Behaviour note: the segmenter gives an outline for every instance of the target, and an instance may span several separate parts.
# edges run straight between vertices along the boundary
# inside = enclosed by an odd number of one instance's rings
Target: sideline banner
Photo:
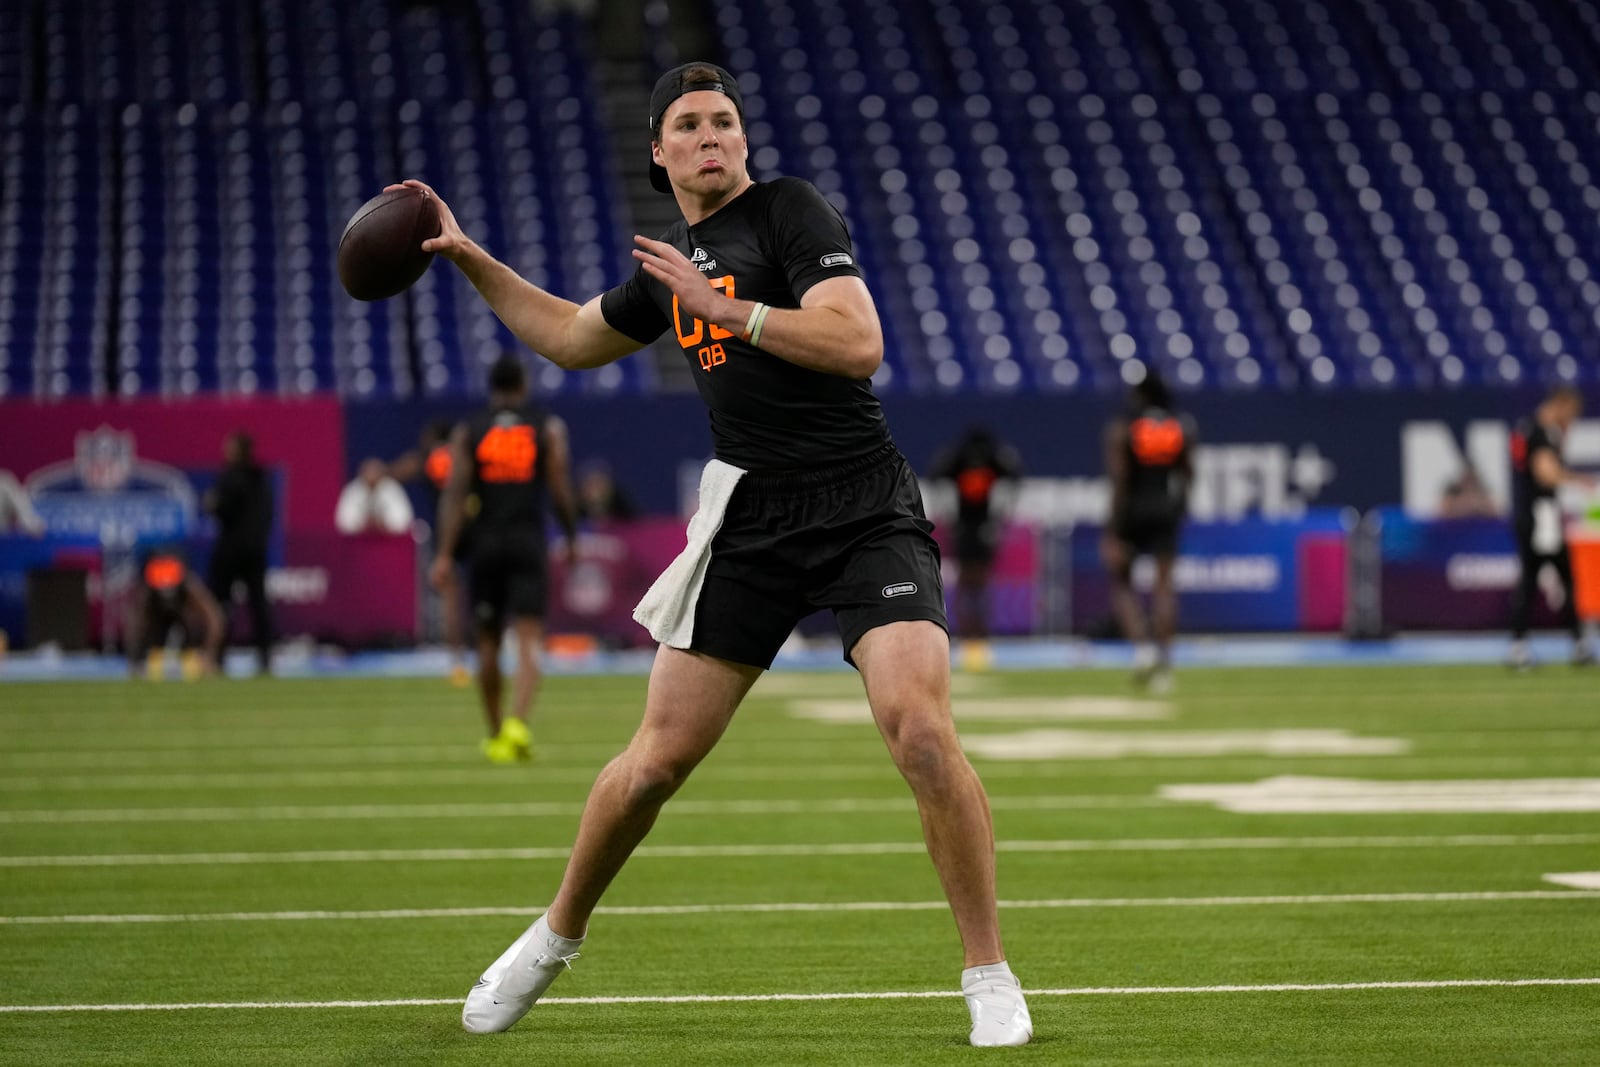
[[[1342,628],[1347,600],[1347,549],[1352,517],[1337,509],[1319,509],[1297,520],[1273,521],[1250,519],[1228,523],[1187,523],[1183,529],[1175,571],[1181,632],[1331,632]],[[1071,630],[1093,636],[1111,636],[1115,628],[1110,613],[1109,584],[1101,562],[1099,546],[1102,526],[1080,526],[1072,529],[1067,557],[1071,567]],[[1149,560],[1141,560],[1134,570],[1134,586],[1143,593],[1153,585],[1154,569]]]
[[[347,536],[334,533],[286,534],[280,555],[269,562],[266,585],[278,641],[304,636],[349,647],[388,647],[415,642],[419,631],[419,576],[416,544],[408,534]],[[124,599],[135,571],[136,549],[113,549],[109,554],[93,539],[0,537],[0,625],[14,646],[23,646],[27,632],[26,608],[29,573],[37,570],[76,571],[86,574],[87,624],[80,644],[95,649],[122,643]],[[209,540],[191,539],[181,543],[192,571],[205,580],[211,548]],[[245,643],[250,635],[248,613],[242,600],[229,608],[233,643]],[[107,588],[110,592],[110,618],[106,616]]]
[[[648,646],[652,641],[647,631],[632,619],[632,610],[656,578],[686,546],[686,522],[676,518],[647,518],[622,522],[602,522],[586,526],[580,535],[577,563],[569,567],[559,537],[552,538],[548,631],[590,634],[607,647]]]
[[[116,495],[123,497],[120,515],[155,528],[163,537],[192,528],[198,492],[209,486],[221,464],[223,440],[234,431],[253,436],[257,460],[276,477],[278,525],[288,532],[331,529],[338,495],[345,480],[344,414],[336,397],[314,397],[294,400],[205,397],[171,401],[139,400],[108,402],[69,400],[45,404],[11,401],[0,407],[0,465],[14,474],[37,503],[50,496],[62,519],[81,526]],[[52,532],[62,532],[50,516]]]
[[[1398,508],[1381,508],[1373,515],[1379,526],[1382,619],[1385,630],[1503,630],[1510,626],[1512,599],[1519,580],[1520,566],[1514,536],[1507,521],[1496,519],[1416,520]],[[1569,533],[1580,618],[1600,618],[1600,537],[1577,525]],[[1549,627],[1559,623],[1546,595],[1535,595],[1532,618],[1535,627]]]

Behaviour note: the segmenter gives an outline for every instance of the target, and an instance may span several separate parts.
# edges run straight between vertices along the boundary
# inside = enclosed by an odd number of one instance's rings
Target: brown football
[[[422,250],[420,243],[441,233],[436,203],[418,189],[403,187],[383,192],[362,205],[349,220],[340,239],[337,255],[338,275],[345,290],[354,298],[368,302],[388,298],[405,290],[423,274],[435,256]]]

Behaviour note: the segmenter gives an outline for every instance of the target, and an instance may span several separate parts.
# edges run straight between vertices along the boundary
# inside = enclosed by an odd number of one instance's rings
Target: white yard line
[[[1600,900],[1600,890],[1527,890],[1523,891],[1416,892],[1336,894],[1135,898],[1072,898],[998,901],[999,908],[1010,910],[1063,910],[1067,909],[1304,906],[1407,903],[1490,903]],[[401,920],[500,917],[537,917],[545,907],[530,905],[422,909],[318,910],[200,913],[149,913],[18,916],[0,916],[0,926],[123,925],[259,922]],[[863,901],[683,904],[676,905],[600,906],[596,914],[621,917],[678,916],[704,914],[850,913],[946,911],[947,901]]]
[[[414,768],[301,771],[288,770],[10,776],[0,777],[0,796],[42,793],[220,790],[259,790],[395,786],[399,787],[592,784],[600,766],[535,764],[520,768],[466,767],[450,770]],[[1453,775],[1529,772],[1550,773],[1554,761],[1568,776],[1600,772],[1600,753],[1574,751],[1536,756],[1495,757],[1448,753],[1373,758],[1385,773],[1449,773]],[[715,758],[696,771],[695,781],[899,781],[887,755],[869,761],[762,764],[743,762],[720,765]],[[985,780],[1056,780],[1068,772],[1079,779],[1171,778],[1171,757],[1135,757],[1113,761],[1099,760],[1073,761],[1070,770],[1048,761],[1010,763],[983,761],[980,773]],[[1248,774],[1283,762],[1273,757],[1236,755],[1218,758],[1218,772]],[[1319,766],[1336,760],[1342,768],[1351,764],[1351,757],[1298,757]]]
[[[1600,844],[1600,833],[1580,834],[1375,836],[1359,837],[1313,836],[1301,837],[1163,838],[1021,840],[996,842],[997,851],[1023,853],[1426,848],[1528,847]],[[474,848],[330,850],[0,856],[0,868],[85,867],[464,861],[565,859],[570,851],[565,847],[531,847],[523,848]],[[909,855],[925,853],[922,841],[852,843],[642,846],[633,855],[643,858],[710,858]]]
[[[582,802],[510,802],[500,803],[227,806],[151,808],[0,810],[0,824],[65,824],[186,822],[400,820],[501,817],[569,817],[582,813]],[[673,815],[744,815],[894,813],[917,811],[912,797],[893,798],[862,798],[743,800],[675,800],[670,807]],[[996,810],[1035,811],[1177,807],[1176,803],[1151,796],[1093,795],[990,796],[990,806]]]
[[[1475,988],[1563,987],[1600,986],[1600,977],[1568,978],[1464,979],[1322,983],[1236,984],[1200,986],[1148,986],[1027,989],[1029,997],[1110,996],[1466,989]],[[378,1000],[13,1005],[0,1005],[0,1013],[124,1012],[255,1009],[278,1010],[342,1009],[460,1005],[461,998],[411,998]],[[591,1006],[602,1005],[751,1003],[944,999],[961,996],[958,990],[909,991],[611,996],[542,998],[541,1005]]]

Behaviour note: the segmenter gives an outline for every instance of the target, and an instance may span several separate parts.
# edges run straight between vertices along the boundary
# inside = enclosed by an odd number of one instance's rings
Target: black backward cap
[[[708,62],[696,61],[678,66],[662,75],[655,85],[650,98],[649,128],[653,140],[659,140],[659,125],[666,111],[675,100],[691,92],[706,91],[721,92],[731,100],[743,123],[742,96],[736,80],[724,68]],[[649,166],[649,176],[652,187],[662,193],[671,193],[671,185],[666,171],[652,160]],[[717,81],[684,81],[686,73],[696,67],[716,73]]]

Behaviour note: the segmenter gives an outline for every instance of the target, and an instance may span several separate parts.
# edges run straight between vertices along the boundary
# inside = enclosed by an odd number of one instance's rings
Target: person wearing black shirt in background
[[[1187,510],[1187,495],[1193,476],[1192,449],[1196,432],[1192,418],[1175,413],[1167,386],[1151,371],[1130,390],[1127,411],[1109,424],[1105,436],[1105,459],[1111,492],[1110,517],[1102,538],[1101,555],[1111,580],[1112,608],[1127,640],[1135,644],[1135,679],[1161,693],[1171,688],[1171,644],[1176,629],[1177,607],[1174,574],[1181,525]],[[1132,569],[1138,556],[1150,556],[1156,571],[1148,626],[1132,582]]]
[[[599,899],[672,795],[718,741],[740,703],[800,619],[820,608],[833,609],[847,659],[860,671],[874,718],[919,806],[927,842],[961,935],[965,965],[961,980],[975,1045],[1021,1045],[1031,1039],[1032,1025],[1019,983],[1004,961],[995,900],[993,834],[986,794],[958,742],[950,708],[950,658],[937,551],[914,474],[892,442],[869,380],[884,356],[881,326],[840,215],[811,185],[795,179],[751,180],[740,87],[721,67],[692,62],[659,79],[650,99],[651,183],[674,196],[684,217],[659,240],[635,237],[637,272],[622,285],[580,306],[534,287],[465,236],[445,203],[438,204],[442,233],[421,246],[454,262],[511,330],[532,349],[569,371],[609,364],[672,331],[709,410],[716,457],[706,467],[687,548],[642,600],[636,615],[659,641],[640,726],[628,747],[598,776],[560,887],[549,909],[488,968],[467,996],[462,1025],[474,1033],[503,1031],[519,1020],[577,954]],[[677,949],[692,959],[707,948],[688,944]]]
[[[564,530],[569,558],[576,546],[576,510],[570,484],[570,461],[564,423],[528,405],[524,367],[515,357],[505,356],[489,370],[489,407],[452,431],[449,475],[439,506],[436,552],[429,577],[437,589],[452,579],[469,500],[475,502],[468,565],[470,602],[477,632],[478,682],[489,734],[482,748],[495,763],[508,763],[532,757],[528,721],[540,676],[539,652],[548,597],[548,568],[545,523],[548,500]],[[516,665],[511,713],[503,715],[499,653],[508,622],[514,638]]]
[[[930,477],[951,482],[956,490],[956,510],[952,547],[958,566],[955,604],[958,636],[979,640],[988,636],[987,588],[1000,534],[1000,521],[994,510],[996,488],[1020,476],[1021,464],[1014,449],[1001,444],[987,427],[973,425],[953,448],[935,460]]]
[[[274,512],[273,490],[267,473],[255,462],[253,438],[241,432],[229,435],[224,442],[224,466],[206,500],[206,508],[215,518],[218,530],[208,570],[208,586],[228,619],[236,582],[244,584],[260,674],[269,673],[272,626],[265,585],[268,547]]]
[[[1514,526],[1520,561],[1520,580],[1513,600],[1512,637],[1507,665],[1522,671],[1534,665],[1527,643],[1533,597],[1540,573],[1548,566],[1557,573],[1564,594],[1561,609],[1561,620],[1573,639],[1572,664],[1581,666],[1593,663],[1593,653],[1584,642],[1577,614],[1572,565],[1557,491],[1563,483],[1593,485],[1595,480],[1566,468],[1562,458],[1562,440],[1583,409],[1581,396],[1573,386],[1562,386],[1553,390],[1530,417],[1518,421],[1511,438],[1514,484]]]

